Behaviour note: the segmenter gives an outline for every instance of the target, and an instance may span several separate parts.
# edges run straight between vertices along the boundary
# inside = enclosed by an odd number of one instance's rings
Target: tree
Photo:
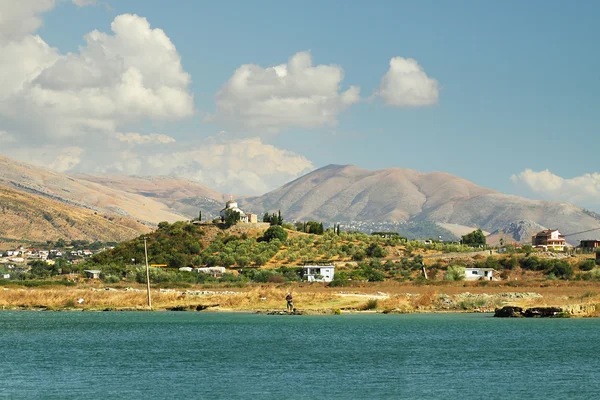
[[[241,216],[239,212],[231,210],[226,210],[226,215],[224,221],[226,226],[229,227],[236,224],[240,220]]]
[[[448,266],[448,268],[444,277],[445,280],[454,281],[461,281],[465,279],[466,278],[465,267],[460,266],[456,265],[450,265],[452,266]]]
[[[202,211],[199,211],[198,221],[202,221]]]
[[[282,211],[278,210],[278,222],[277,224],[281,226],[283,223],[283,218],[281,214],[281,212]]]
[[[485,245],[486,243],[486,239],[481,229],[478,229],[466,235],[462,236],[462,243],[466,245],[474,246]]]
[[[314,234],[321,235],[324,233],[324,229],[323,224],[315,221],[309,221],[306,223],[306,227],[305,232]]]
[[[263,222],[268,223],[272,222],[271,221],[271,217],[268,212],[265,212],[263,218]]]
[[[385,257],[386,253],[386,252],[382,247],[375,243],[371,243],[367,248],[366,251],[366,255],[370,257],[380,258]]]
[[[279,239],[282,243],[286,241],[288,235],[285,229],[284,230],[281,226],[275,225],[273,225],[266,230],[263,236],[263,240],[269,242],[275,239]]]
[[[567,280],[572,277],[574,273],[571,265],[567,261],[561,260],[554,263],[554,264],[548,271],[549,274],[554,274],[558,278]]]

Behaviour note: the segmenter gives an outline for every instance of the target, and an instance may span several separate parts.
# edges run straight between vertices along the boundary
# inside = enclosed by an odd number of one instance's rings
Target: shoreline
[[[10,311],[121,312],[125,311],[156,312],[172,311],[183,312],[236,312],[260,314],[272,313],[285,315],[285,292],[292,290],[297,310],[304,315],[365,314],[484,313],[494,313],[495,309],[507,306],[527,308],[540,307],[556,307],[572,317],[600,317],[600,287],[576,282],[570,284],[550,285],[532,282],[521,287],[462,285],[395,285],[385,284],[356,287],[332,288],[324,286],[262,285],[243,288],[195,288],[175,289],[153,288],[151,292],[153,308],[148,310],[146,290],[139,287],[82,286],[66,287],[37,287],[31,288],[15,286],[0,287],[0,311]]]

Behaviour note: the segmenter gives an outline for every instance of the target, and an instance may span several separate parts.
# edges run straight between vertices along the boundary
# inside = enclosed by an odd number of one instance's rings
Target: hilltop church
[[[247,223],[257,223],[258,219],[257,214],[246,213],[238,207],[238,203],[232,199],[226,202],[226,207],[220,211],[220,218],[224,222],[228,212],[236,212],[240,214],[240,222]]]

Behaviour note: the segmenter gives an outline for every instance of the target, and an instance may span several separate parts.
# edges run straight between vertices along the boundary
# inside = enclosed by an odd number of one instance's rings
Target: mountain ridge
[[[375,231],[381,227],[406,231],[412,223],[422,233],[422,227],[437,224],[440,229],[459,238],[466,230],[479,228],[492,234],[507,239],[510,231],[522,241],[531,232],[521,233],[539,226],[560,229],[564,232],[571,233],[600,228],[600,214],[565,203],[526,199],[479,186],[463,178],[441,171],[424,173],[415,170],[395,167],[378,170],[367,170],[354,165],[330,164],[295,179],[261,196],[236,198],[244,210],[260,214],[281,210],[287,220],[302,220],[313,219],[331,223],[344,223],[350,229],[362,229],[370,223]],[[164,176],[147,177],[116,175],[63,174],[17,161],[0,155],[0,186],[57,201],[76,208],[85,208],[99,213],[125,218],[151,226],[161,221],[172,221],[195,218],[201,210],[204,220],[215,218],[226,199],[223,194],[192,181]],[[519,221],[529,221],[516,230]],[[584,238],[574,235],[571,241]]]

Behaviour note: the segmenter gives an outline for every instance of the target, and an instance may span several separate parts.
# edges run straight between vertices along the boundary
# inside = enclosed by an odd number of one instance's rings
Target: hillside
[[[600,230],[578,235],[574,233],[600,229],[600,215],[566,203],[532,200],[499,192],[478,186],[462,178],[443,172],[423,173],[408,169],[392,168],[372,171],[349,165],[330,165],[314,171],[262,196],[237,198],[243,209],[261,215],[265,212],[281,211],[287,221],[312,219],[329,223],[342,223],[345,230],[376,231],[394,231],[411,238],[425,238],[442,236],[444,241],[451,241],[477,228],[494,233],[490,238],[492,244],[500,240],[526,242],[539,226],[562,230],[571,244],[577,244],[580,239],[600,238]],[[63,204],[86,208],[104,214],[132,219],[141,223],[151,225],[164,221],[171,222],[195,218],[201,210],[205,221],[217,216],[226,197],[198,183],[170,177],[132,177],[116,175],[85,175],[69,176],[0,156],[0,186],[59,201]],[[528,221],[524,226],[520,221]]]
[[[92,210],[66,204],[37,195],[27,193],[7,188],[0,188],[0,237],[4,238],[42,242],[60,239],[98,241],[106,242],[113,241],[121,241],[131,239],[143,233],[150,232],[150,228],[131,219],[98,213]]]
[[[330,165],[308,174],[262,196],[245,199],[244,206],[254,209],[281,210],[288,219],[315,219],[327,221],[409,222],[430,221],[440,224],[450,231],[451,224],[471,228],[477,227],[490,232],[505,228],[518,221],[527,220],[539,225],[558,229],[567,234],[600,228],[600,220],[592,213],[567,203],[533,200],[501,193],[478,186],[464,179],[442,172],[422,173],[407,169],[392,168],[375,171],[370,171],[353,166]],[[568,240],[574,243],[588,235],[571,235]]]
[[[198,215],[200,209],[203,213],[203,219],[211,219],[217,217],[226,200],[223,195],[198,183],[171,177],[139,177],[120,175],[81,175],[74,176],[83,181],[88,181],[125,192],[153,199],[166,205],[171,211],[192,219]]]
[[[0,155],[0,187],[7,187],[59,201],[63,203],[91,209],[98,212],[122,216],[137,220],[143,223],[155,224],[161,221],[174,221],[187,218],[171,209],[165,204],[146,196],[118,189],[112,185],[104,185],[70,176],[14,160],[4,156]]]

